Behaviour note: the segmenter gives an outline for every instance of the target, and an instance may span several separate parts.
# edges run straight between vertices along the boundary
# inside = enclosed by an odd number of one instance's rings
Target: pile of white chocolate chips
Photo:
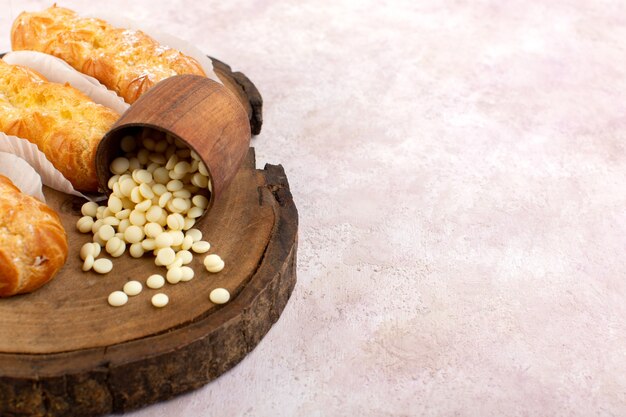
[[[206,166],[197,154],[180,141],[162,133],[146,130],[136,137],[126,135],[121,142],[121,148],[125,155],[114,159],[110,165],[111,177],[107,184],[111,192],[106,205],[99,206],[93,202],[84,203],[81,210],[83,216],[76,222],[79,232],[93,234],[93,242],[84,244],[79,254],[83,260],[83,272],[92,270],[103,275],[113,270],[113,263],[110,259],[98,258],[103,248],[113,259],[122,256],[127,250],[132,257],[139,258],[149,253],[153,253],[155,265],[167,268],[166,277],[156,274],[146,278],[146,286],[152,289],[159,289],[165,286],[166,280],[170,285],[194,279],[194,270],[188,266],[193,260],[193,253],[205,254],[212,248],[209,242],[202,240],[202,232],[194,227],[197,219],[202,216],[209,203],[208,196],[211,191],[211,184]],[[128,297],[138,295],[144,289],[141,282],[133,280],[126,283],[122,290],[111,292],[107,302],[112,306],[122,306],[128,302]],[[224,267],[224,262],[218,254],[209,254],[204,257],[204,266],[209,273],[219,273]],[[209,295],[210,300],[217,304],[227,303],[231,295],[224,288],[216,288]],[[152,297],[151,302],[156,307],[163,307],[169,303],[169,297],[160,291]]]

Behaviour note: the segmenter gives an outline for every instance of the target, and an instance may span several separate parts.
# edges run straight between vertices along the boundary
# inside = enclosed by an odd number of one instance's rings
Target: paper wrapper
[[[0,174],[10,179],[13,183],[21,192],[32,196],[45,203],[45,198],[42,189],[42,182],[41,178],[35,169],[24,160],[11,153],[0,152]]]
[[[47,158],[44,153],[39,150],[36,145],[24,139],[14,136],[10,136],[0,132],[0,152],[5,155],[0,161],[0,173],[13,181],[20,190],[37,198],[45,202],[43,195],[41,192],[42,184],[61,192],[68,194],[82,197],[90,200],[90,198],[74,189],[70,181],[65,178],[61,172],[57,170]],[[32,186],[28,186],[25,182],[32,182]],[[15,158],[8,158],[9,153]],[[36,195],[38,189],[40,195]]]

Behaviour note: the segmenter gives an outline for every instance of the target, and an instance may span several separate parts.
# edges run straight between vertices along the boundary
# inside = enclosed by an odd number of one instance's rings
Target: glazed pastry
[[[15,65],[9,65],[0,59],[0,131],[6,134],[21,137],[35,144],[46,156],[50,161],[78,190],[90,192],[97,191],[98,185],[95,163],[95,155],[98,143],[119,116],[112,110],[93,102],[89,97],[70,86],[48,82],[43,76],[27,68]]]
[[[115,28],[101,19],[80,17],[72,10],[54,6],[41,12],[23,12],[17,18],[12,27],[11,38],[13,50],[35,50],[59,57],[78,70],[97,79],[108,88],[116,92],[128,103],[133,103],[146,91],[158,82],[175,75],[185,74],[206,75],[199,63],[194,59],[178,51],[161,45],[141,31]]]
[[[7,177],[0,175],[0,297],[5,297],[17,294],[30,292],[40,287],[52,279],[65,263],[68,255],[68,246],[66,234],[58,216],[52,209],[35,198],[21,192]]]

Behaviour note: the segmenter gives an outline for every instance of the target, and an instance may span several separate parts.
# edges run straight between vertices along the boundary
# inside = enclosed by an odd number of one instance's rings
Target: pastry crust
[[[0,297],[5,297],[17,294],[30,292],[40,287],[52,279],[65,263],[68,255],[68,246],[67,237],[58,215],[49,207],[35,198],[23,193],[6,177],[0,175]]]
[[[86,95],[70,86],[48,82],[44,77],[34,71],[24,67],[8,64],[0,59],[0,132],[26,139],[37,145],[55,167],[79,190],[90,192],[97,191],[98,187],[95,163],[95,157],[97,146],[104,135],[119,117],[114,111],[94,102]]]
[[[97,79],[109,89],[115,91],[127,102],[132,104],[146,91],[158,82],[175,75],[190,74],[206,76],[199,63],[194,59],[178,51],[161,45],[141,31],[115,28],[101,19],[80,17],[72,10],[54,6],[41,12],[23,12],[17,18],[12,26],[11,37],[13,50],[34,50],[50,54],[63,59],[76,69]]]

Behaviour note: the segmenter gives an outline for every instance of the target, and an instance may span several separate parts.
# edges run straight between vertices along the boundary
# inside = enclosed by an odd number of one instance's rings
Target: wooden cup
[[[120,147],[121,139],[128,135],[137,136],[147,127],[170,135],[182,141],[198,154],[207,167],[212,185],[212,190],[209,200],[209,210],[233,179],[245,157],[249,146],[251,134],[248,116],[237,97],[221,84],[204,77],[193,75],[181,75],[169,78],[159,83],[144,94],[127,110],[106,134],[98,146],[96,157],[96,166],[99,184],[102,189],[110,193],[107,184],[111,174],[109,167],[112,160],[123,154]]]

